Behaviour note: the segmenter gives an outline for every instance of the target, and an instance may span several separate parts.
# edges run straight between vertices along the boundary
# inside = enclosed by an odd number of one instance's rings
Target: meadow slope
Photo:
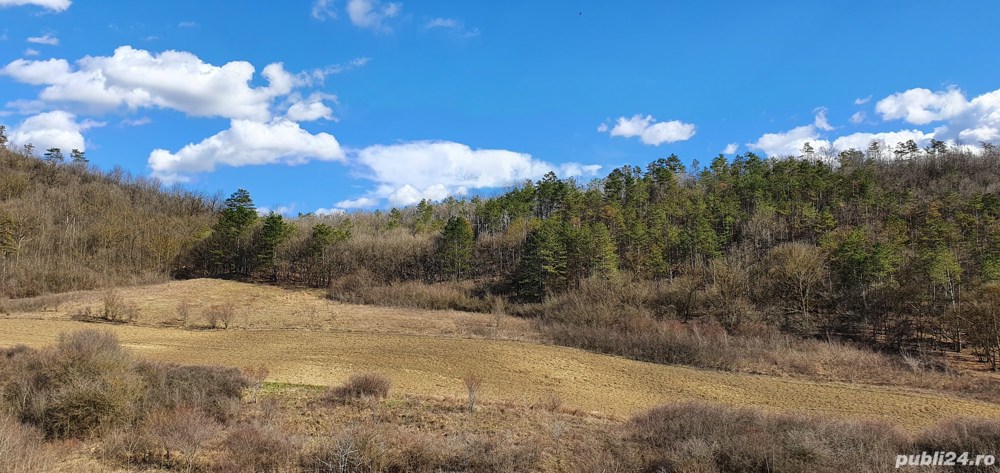
[[[327,386],[339,383],[357,371],[376,371],[391,377],[396,392],[424,395],[463,397],[462,376],[476,372],[485,378],[483,397],[492,400],[510,400],[530,403],[555,393],[569,406],[622,418],[659,404],[683,401],[705,401],[737,406],[755,406],[774,411],[799,411],[845,418],[885,419],[906,428],[922,427],[944,418],[968,416],[1000,418],[998,405],[912,389],[807,380],[702,370],[688,367],[651,364],[534,342],[530,328],[512,320],[498,322],[514,340],[475,335],[494,321],[487,315],[377,308],[328,303],[314,293],[220,281],[196,280],[125,289],[121,293],[139,307],[138,325],[97,324],[70,320],[70,314],[100,299],[102,294],[87,292],[68,295],[57,307],[10,313],[0,318],[0,347],[21,344],[38,347],[53,344],[60,334],[86,328],[105,328],[114,332],[135,355],[155,360],[192,364],[217,364],[240,367],[263,365],[270,369],[270,382]],[[221,330],[182,328],[170,323],[173,302],[185,299],[193,304],[212,303],[222,294],[237,304],[238,311],[256,311],[248,326]],[[394,322],[407,322],[392,329]]]

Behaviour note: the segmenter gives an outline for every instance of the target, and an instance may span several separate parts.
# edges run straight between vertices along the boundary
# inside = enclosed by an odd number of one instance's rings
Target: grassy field
[[[270,369],[269,382],[333,386],[357,371],[379,371],[393,380],[393,392],[427,396],[463,397],[465,389],[461,377],[472,372],[484,377],[483,400],[530,404],[557,394],[567,406],[609,417],[623,418],[659,404],[684,401],[703,401],[736,406],[755,406],[777,412],[803,412],[852,419],[861,418],[886,420],[908,429],[922,427],[944,418],[966,416],[1000,418],[1000,406],[918,390],[729,373],[646,363],[538,343],[530,324],[516,319],[488,315],[364,307],[326,302],[319,293],[207,280],[196,280],[120,290],[122,297],[138,307],[137,324],[96,324],[72,320],[70,316],[85,307],[99,308],[103,292],[74,293],[37,305],[9,306],[0,323],[0,347],[21,344],[40,346],[53,344],[61,333],[92,327],[111,329],[131,352],[143,358],[191,364],[218,364],[240,367],[263,365]],[[200,309],[224,302],[235,302],[238,314],[233,329],[209,330],[201,327]],[[194,309],[185,329],[177,321],[176,305],[187,300]]]

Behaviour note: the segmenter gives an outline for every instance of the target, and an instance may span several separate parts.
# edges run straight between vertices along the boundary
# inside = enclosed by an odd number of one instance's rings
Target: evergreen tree
[[[471,263],[475,236],[471,225],[464,217],[456,216],[449,219],[441,234],[440,256],[443,267],[456,281],[460,281],[463,275],[468,269]]]
[[[72,149],[70,155],[72,164],[79,166],[85,167],[89,162],[85,155],[85,152],[77,149]]]
[[[236,273],[248,276],[253,268],[254,255],[250,246],[251,235],[250,231],[258,219],[258,215],[254,204],[249,192],[244,189],[238,189],[224,203],[224,207],[213,230],[214,244],[211,252],[215,264],[219,270],[229,273]]]
[[[44,155],[45,161],[53,165],[64,162],[64,158],[61,149],[56,147],[47,149]]]

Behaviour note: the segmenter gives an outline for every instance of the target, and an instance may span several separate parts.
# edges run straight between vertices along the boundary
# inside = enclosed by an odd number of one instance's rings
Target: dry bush
[[[362,273],[358,275],[351,275],[335,280],[328,292],[328,296],[332,299],[347,303],[414,308],[429,310],[452,310],[486,313],[492,311],[492,301],[477,295],[478,289],[472,281],[427,284],[417,281],[409,281],[381,284]]]
[[[52,467],[55,459],[53,455],[44,444],[43,435],[39,430],[22,424],[12,417],[0,412],[0,473],[31,473],[49,471]]]
[[[30,312],[36,312],[50,310],[58,310],[61,305],[71,300],[72,296],[65,294],[53,294],[28,298],[16,299],[0,300],[0,314],[6,314]]]
[[[136,417],[142,394],[143,383],[133,368],[131,359],[121,348],[116,338],[109,333],[92,330],[86,330],[61,336],[58,346],[44,350],[24,352],[10,358],[6,364],[6,377],[1,390],[5,407],[23,421],[39,427],[48,437],[85,437],[99,429],[128,423]]]
[[[296,438],[275,428],[249,425],[243,425],[230,432],[223,445],[227,453],[226,457],[216,469],[220,471],[227,471],[243,473],[256,473],[290,471],[294,471],[298,459],[301,446]]]
[[[374,373],[353,374],[343,385],[329,389],[325,396],[327,400],[342,402],[355,399],[368,398],[381,399],[387,396],[392,382],[386,377],[380,374]]]
[[[228,422],[234,418],[240,407],[240,399],[244,390],[251,386],[251,382],[238,369],[218,366],[190,366],[160,363],[141,362],[136,367],[146,387],[143,403],[146,410],[163,409],[173,409],[185,406],[189,406],[197,408],[221,422]]]
[[[119,292],[112,290],[105,293],[103,299],[103,308],[101,313],[101,317],[106,320],[112,322],[120,322],[124,323],[133,322],[138,315],[138,307],[133,303],[127,302]]]
[[[549,392],[540,398],[531,408],[541,409],[550,412],[557,412],[563,406],[564,402],[560,395],[554,392]]]
[[[176,312],[178,323],[181,328],[186,328],[189,322],[192,310],[192,306],[188,301],[183,301],[176,306]]]
[[[386,439],[393,434],[386,429],[381,429],[369,424],[362,424],[345,429],[333,437],[327,438],[314,445],[303,454],[301,464],[302,470],[316,473],[367,472],[376,473],[390,471],[392,450]]]
[[[208,307],[203,314],[204,319],[210,328],[219,328],[228,329],[236,317],[236,310],[235,305],[231,303],[219,304]]]
[[[123,466],[130,470],[143,465],[155,464],[160,458],[161,452],[158,444],[147,435],[145,431],[138,428],[134,425],[128,425],[113,429],[109,429],[103,433],[97,452],[98,457],[106,462]]]
[[[618,455],[638,462],[625,469],[648,471],[709,471],[730,472],[763,471],[838,472],[845,471],[882,471],[890,469],[895,455],[908,447],[908,439],[888,425],[874,422],[842,421],[785,414],[772,414],[764,411],[695,403],[662,406],[636,416],[622,427],[626,440],[624,448],[638,450],[638,455]]]
[[[997,448],[1000,444],[1000,421],[993,419],[964,418],[944,421],[936,425],[923,430],[917,437],[912,452],[929,451],[947,451],[981,453],[995,453]]]
[[[187,407],[183,407],[168,411],[156,411],[148,416],[143,427],[146,435],[153,442],[161,448],[164,455],[162,465],[169,466],[176,464],[183,465],[185,471],[192,471],[199,460],[198,455],[203,450],[222,433],[222,427],[218,422],[195,409]],[[173,456],[174,452],[181,454],[180,462]]]
[[[242,374],[249,384],[248,389],[249,389],[250,399],[253,402],[257,402],[259,392],[269,373],[268,367],[261,365],[254,367],[250,367],[242,369]]]
[[[476,373],[467,373],[462,379],[467,391],[467,408],[469,412],[474,412],[476,403],[478,398],[478,394],[483,382],[483,377]]]

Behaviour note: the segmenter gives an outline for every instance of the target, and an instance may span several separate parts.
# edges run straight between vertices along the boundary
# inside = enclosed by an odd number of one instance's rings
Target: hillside
[[[0,297],[23,297],[48,293],[165,280],[179,255],[185,252],[199,232],[206,232],[214,220],[214,203],[196,194],[179,189],[163,190],[158,182],[130,176],[118,169],[103,173],[77,164],[51,163],[16,153],[0,147]]]
[[[622,419],[660,404],[695,401],[739,407],[752,406],[776,412],[804,412],[845,419],[878,419],[906,428],[925,427],[947,418],[971,416],[1000,419],[1000,406],[921,389],[751,375],[645,363],[528,341],[533,335],[528,327],[517,327],[517,319],[503,318],[499,323],[506,336],[522,340],[499,340],[490,329],[491,318],[484,315],[401,309],[389,310],[325,302],[319,294],[224,281],[192,280],[121,290],[121,297],[137,306],[136,320],[126,325],[96,325],[114,333],[128,350],[141,358],[185,364],[207,364],[237,367],[266,366],[272,382],[321,386],[336,385],[355,372],[378,372],[390,377],[399,393],[459,398],[465,394],[461,378],[472,372],[484,377],[483,399],[531,404],[555,394],[569,407]],[[61,334],[96,326],[72,319],[84,307],[99,307],[104,294],[98,291],[67,295],[57,306],[25,308],[0,318],[0,347],[22,344],[38,347],[54,344]],[[247,301],[228,330],[208,330],[199,315],[226,299]],[[185,327],[169,312],[183,301],[191,301],[192,316]]]

